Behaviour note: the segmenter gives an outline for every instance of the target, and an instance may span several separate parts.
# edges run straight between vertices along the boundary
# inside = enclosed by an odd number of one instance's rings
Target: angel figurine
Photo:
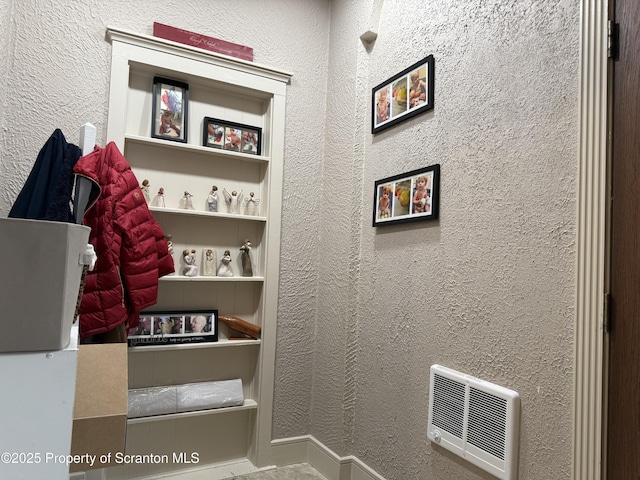
[[[225,250],[224,254],[221,260],[218,270],[218,276],[227,277],[232,277],[234,274],[230,264],[231,262],[231,256],[229,250]]]
[[[242,255],[241,257],[243,270],[243,276],[248,277],[253,276],[253,272],[251,262],[250,252],[251,248],[251,243],[247,238],[244,243],[240,248]]]
[[[193,205],[192,196],[189,192],[185,191],[183,196],[182,198],[184,201],[184,208],[188,210],[192,210],[194,209]]]
[[[223,192],[227,204],[229,209],[229,213],[233,213],[234,214],[238,213],[238,205],[241,200],[242,196],[242,191],[238,192],[234,190],[230,193],[225,189],[223,187]]]
[[[164,207],[166,206],[164,196],[164,190],[161,186],[158,191],[157,195],[154,198],[152,204],[155,206],[160,207]]]
[[[198,275],[198,267],[196,264],[196,254],[195,250],[191,250],[185,249],[183,252],[183,258],[185,265],[183,272],[184,275],[190,277],[194,277]]]
[[[246,214],[249,215],[256,215],[258,211],[258,205],[260,201],[260,200],[254,198],[254,192],[250,192],[249,196],[250,197],[245,200],[246,210]]]

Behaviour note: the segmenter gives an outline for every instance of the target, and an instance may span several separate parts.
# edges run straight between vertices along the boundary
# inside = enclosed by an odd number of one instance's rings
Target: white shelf
[[[229,219],[233,219],[245,221],[267,222],[267,218],[263,216],[255,216],[238,214],[234,214],[218,212],[210,212],[199,210],[191,210],[165,207],[149,206],[149,210],[155,213],[166,214],[170,214],[205,217],[215,217]]]
[[[268,163],[271,159],[266,156],[249,154],[219,149],[186,143],[170,141],[149,137],[128,134],[124,136],[126,142],[136,143],[155,147],[175,149],[181,152],[188,152],[207,155],[208,156],[215,156],[224,157],[253,162]]]
[[[208,415],[224,414],[239,411],[257,409],[257,404],[254,400],[246,399],[243,405],[232,407],[224,407],[220,408],[170,414],[145,417],[132,418],[127,420],[128,425],[161,421],[171,420],[175,419]]]
[[[264,282],[264,277],[258,276],[245,277],[235,276],[231,277],[215,276],[202,276],[190,277],[182,275],[168,275],[160,279],[161,282]]]
[[[190,343],[184,344],[158,345],[138,346],[129,347],[128,350],[131,353],[149,353],[161,351],[186,350],[216,348],[234,348],[260,345],[261,340],[256,340],[249,339],[245,340],[220,340],[217,342]]]

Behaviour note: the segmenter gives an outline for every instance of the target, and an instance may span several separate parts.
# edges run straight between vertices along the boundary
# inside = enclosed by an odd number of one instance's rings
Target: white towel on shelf
[[[128,417],[133,418],[209,409],[243,405],[244,398],[241,378],[232,380],[203,382],[172,386],[164,386],[133,389],[129,390],[128,401]]]
[[[241,379],[234,379],[232,380],[220,381],[196,383],[181,385],[177,386],[177,411],[182,412],[243,405],[244,401],[242,383]]]
[[[128,417],[133,418],[175,413],[177,408],[176,386],[168,386],[164,387],[152,387],[128,390]]]

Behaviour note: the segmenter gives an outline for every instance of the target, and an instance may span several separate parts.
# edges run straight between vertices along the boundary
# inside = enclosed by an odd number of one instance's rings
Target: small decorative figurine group
[[[242,203],[243,195],[242,191],[238,192],[235,190],[229,193],[226,189],[223,189],[223,193],[225,197],[225,201],[228,207],[228,212],[236,214],[240,213],[239,208]],[[259,200],[255,198],[254,192],[250,192],[249,197],[244,200],[245,210],[245,214],[252,216],[257,215]]]
[[[204,249],[202,253],[202,268],[198,268],[196,249],[183,249],[182,256],[183,264],[182,275],[189,277],[195,277],[199,275],[210,276],[233,277],[234,271],[231,264],[232,259],[230,250],[226,249],[217,266],[216,263],[216,251],[211,248]],[[252,247],[250,240],[246,239],[243,244],[239,249],[241,253],[242,276],[248,277],[253,276],[252,262],[250,252]],[[166,235],[170,255],[174,252],[171,235]]]
[[[199,275],[210,276],[232,277],[234,275],[230,250],[226,250],[217,265],[216,251],[211,248],[204,249],[202,253],[201,269],[198,265],[196,250],[185,248],[182,252],[182,260],[183,264],[182,275],[189,277],[195,277]],[[253,276],[253,271],[250,251],[252,247],[250,240],[246,239],[239,249],[241,253],[242,276],[248,277]],[[150,202],[149,198],[150,183],[146,178],[139,186],[146,200],[151,206],[165,207],[164,188],[160,187],[157,194]],[[223,192],[229,213],[237,214],[244,194],[235,190],[229,192],[223,187]],[[207,197],[207,204],[210,212],[218,212],[218,187],[213,185]],[[255,199],[254,192],[250,192],[249,196],[245,201],[245,210],[247,215],[256,215],[259,200]],[[194,210],[193,197],[188,191],[185,191],[180,203],[185,210]],[[166,238],[170,255],[174,254],[174,249],[171,235],[167,234]]]
[[[251,247],[251,243],[247,238],[240,248],[241,254],[241,262],[243,271],[242,275],[245,277],[249,277],[253,276],[253,271],[250,253]],[[218,276],[222,276],[229,277],[234,275],[231,265],[231,255],[229,250],[225,250],[218,269]]]
[[[249,192],[249,197],[243,200],[243,191],[233,190],[230,192],[223,188],[224,199],[227,206],[227,212],[234,214],[243,214],[254,216],[258,214],[258,207],[260,200],[255,198],[254,192]],[[144,179],[140,186],[146,201],[152,206],[161,207],[166,207],[164,195],[164,188],[159,188],[157,195],[152,199],[150,199],[150,183],[148,179]],[[219,212],[218,191],[218,187],[214,184],[207,196],[206,202],[209,212]],[[179,203],[180,207],[187,210],[194,210],[193,199],[193,195],[187,191],[185,191]],[[241,207],[244,203],[244,212],[241,211]]]

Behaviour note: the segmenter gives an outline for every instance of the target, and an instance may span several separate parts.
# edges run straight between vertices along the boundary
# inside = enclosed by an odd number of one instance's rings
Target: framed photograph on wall
[[[438,218],[439,209],[440,165],[436,164],[431,166],[376,181],[374,187],[373,226],[375,227],[406,222],[433,220]]]
[[[153,80],[152,125],[151,137],[187,143],[188,105],[188,84],[181,82],[156,76]]]
[[[222,120],[209,117],[205,117],[203,128],[203,146],[256,155],[261,155],[262,128],[241,124]]]
[[[208,311],[194,311],[142,312],[139,316],[139,322],[137,326],[129,329],[128,334],[128,346],[165,345],[191,343],[218,342],[218,310],[212,310]]]
[[[434,108],[434,55],[430,55],[405,69],[372,89],[372,107],[371,130],[374,134],[408,119]]]

